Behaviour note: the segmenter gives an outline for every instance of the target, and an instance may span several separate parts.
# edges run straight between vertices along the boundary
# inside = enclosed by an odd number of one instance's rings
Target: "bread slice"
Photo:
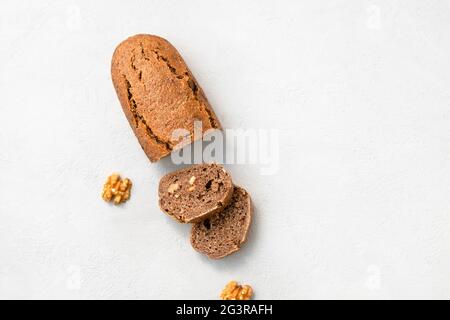
[[[159,205],[162,210],[179,221],[185,223],[193,223],[201,221],[221,211],[230,203],[232,196],[234,187],[230,176],[223,166],[216,164],[200,164],[176,171],[165,176],[161,180],[159,186]]]
[[[168,155],[180,146],[178,137],[173,135],[176,130],[182,130],[189,133],[191,140],[201,138],[202,134],[194,134],[194,121],[200,121],[203,135],[208,129],[220,129],[221,125],[203,91],[179,53],[166,39],[152,35],[140,34],[131,37],[119,44],[113,55],[111,66],[112,81],[125,114],[142,148],[150,160],[154,162]]]
[[[241,246],[246,240],[252,217],[252,209],[250,196],[245,189],[235,186],[233,196],[231,202],[228,207],[216,215],[201,222],[194,224],[191,231],[191,243],[194,249],[204,254],[213,259],[220,259],[239,250]]]

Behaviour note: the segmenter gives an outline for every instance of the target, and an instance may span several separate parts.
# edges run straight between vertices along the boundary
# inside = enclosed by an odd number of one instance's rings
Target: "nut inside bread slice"
[[[192,223],[199,222],[220,212],[229,204],[232,198],[234,188],[231,177],[227,171],[221,165],[215,164],[199,164],[167,174],[160,181],[158,193],[159,193],[159,204],[162,211],[179,221],[185,223]]]
[[[220,259],[239,250],[241,246],[246,240],[252,217],[252,209],[250,196],[246,190],[240,187],[235,186],[232,199],[228,207],[219,213],[198,223],[193,224],[191,232],[191,244],[195,250],[213,259]]]

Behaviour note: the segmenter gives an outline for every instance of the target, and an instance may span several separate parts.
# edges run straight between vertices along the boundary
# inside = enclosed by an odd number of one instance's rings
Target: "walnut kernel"
[[[168,192],[172,194],[179,189],[179,185],[178,183],[174,183],[170,185],[169,186],[167,190]]]
[[[122,180],[119,174],[116,173],[109,176],[106,181],[103,187],[102,198],[108,202],[113,201],[113,203],[117,205],[126,201],[130,198],[130,192],[132,185],[131,181],[127,178]]]
[[[223,290],[220,296],[221,300],[250,300],[253,294],[253,289],[248,285],[240,285],[235,281],[230,281]]]

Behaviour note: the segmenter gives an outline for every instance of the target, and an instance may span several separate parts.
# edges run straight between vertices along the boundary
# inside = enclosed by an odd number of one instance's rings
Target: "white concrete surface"
[[[0,1],[0,9],[0,298],[183,298],[214,299],[231,278],[253,285],[257,299],[368,298],[450,298],[450,6],[448,1],[131,1]],[[192,250],[188,241],[189,227],[175,223],[158,210],[156,190],[160,176],[174,168],[169,159],[157,164],[150,164],[138,144],[120,108],[110,78],[110,58],[115,47],[122,39],[137,33],[153,33],[167,38],[179,49],[205,91],[225,127],[278,129],[280,133],[280,170],[274,175],[260,175],[260,165],[227,165],[237,183],[249,189],[256,207],[255,220],[249,242],[239,253],[221,261],[210,261]],[[116,170],[133,180],[132,200],[120,208],[105,204],[99,196],[105,176]]]

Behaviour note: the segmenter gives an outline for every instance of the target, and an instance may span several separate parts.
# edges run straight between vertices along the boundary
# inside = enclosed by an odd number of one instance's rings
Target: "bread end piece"
[[[145,34],[138,34],[125,40],[118,45],[113,54],[111,66],[111,73],[113,84],[125,114],[142,148],[151,162],[155,162],[171,153],[175,148],[179,147],[180,140],[173,141],[172,133],[179,128],[189,132],[191,142],[200,139],[205,132],[210,129],[221,129],[220,123],[202,90],[177,50],[166,40],[158,36]],[[202,125],[202,135],[194,136],[194,121],[200,121]]]

